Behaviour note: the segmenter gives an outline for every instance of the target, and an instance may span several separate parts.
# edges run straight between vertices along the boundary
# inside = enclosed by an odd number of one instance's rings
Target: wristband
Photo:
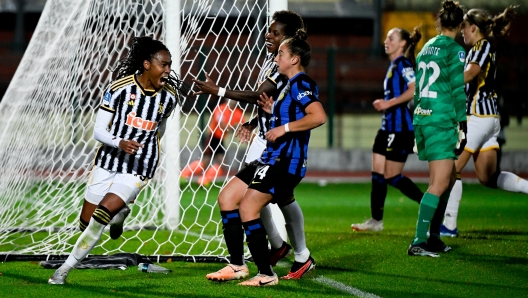
[[[114,137],[112,140],[112,143],[115,148],[119,148],[119,144],[122,139],[118,137]]]
[[[226,89],[222,87],[219,87],[219,89],[217,95],[217,96],[221,97],[224,97],[226,92]]]
[[[289,123],[287,123],[283,126],[285,127],[285,131],[286,133],[290,132],[289,125]]]

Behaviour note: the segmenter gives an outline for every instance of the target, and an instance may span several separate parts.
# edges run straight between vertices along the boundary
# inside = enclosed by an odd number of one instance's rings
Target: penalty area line
[[[381,298],[381,297],[374,294],[362,291],[361,290],[356,288],[328,278],[321,276],[316,277],[312,280],[314,280],[325,285],[336,289],[362,298]]]

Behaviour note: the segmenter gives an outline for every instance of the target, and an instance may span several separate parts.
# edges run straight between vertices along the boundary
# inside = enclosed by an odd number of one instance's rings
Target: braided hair
[[[152,61],[152,58],[160,51],[167,51],[171,55],[167,47],[160,41],[152,39],[151,37],[144,36],[142,37],[136,37],[132,39],[132,43],[129,51],[126,57],[118,61],[118,65],[114,71],[115,80],[118,80],[124,77],[134,74],[141,74],[144,70],[143,63],[145,60]],[[185,100],[188,99],[190,89],[188,85],[184,83],[174,71],[171,71],[168,78],[165,79],[165,83],[174,89],[176,98],[179,104],[183,105]]]

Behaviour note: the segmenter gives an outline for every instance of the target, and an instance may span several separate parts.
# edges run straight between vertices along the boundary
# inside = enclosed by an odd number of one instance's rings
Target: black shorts
[[[237,172],[235,176],[242,180],[245,184],[250,185],[250,184],[253,179],[254,178],[256,169],[257,169],[258,163],[259,162],[255,161],[248,164],[238,172]]]
[[[204,152],[204,156],[205,155],[211,156],[216,153],[221,154],[225,154],[225,150],[224,145],[222,139],[217,138],[213,135],[210,135],[206,143],[206,148]]]
[[[414,139],[414,132],[395,132],[389,133],[379,129],[374,142],[373,148],[373,152],[384,156],[387,160],[399,162],[405,162],[407,158],[408,154],[413,153]]]
[[[254,177],[248,187],[249,189],[253,189],[263,193],[267,193],[273,195],[272,203],[276,203],[279,205],[284,205],[288,200],[292,200],[294,197],[294,189],[299,184],[302,179],[302,177],[294,175],[279,167],[271,165],[259,163],[255,172]]]

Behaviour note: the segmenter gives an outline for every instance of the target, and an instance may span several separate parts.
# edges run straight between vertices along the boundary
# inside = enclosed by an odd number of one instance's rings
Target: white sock
[[[118,211],[115,215],[111,220],[109,223],[109,225],[112,225],[116,223],[123,223],[125,219],[124,209],[128,207],[124,206],[119,212]]]
[[[462,198],[463,189],[461,180],[457,179],[451,191],[445,213],[444,221],[443,223],[448,229],[453,230],[457,227],[457,219],[460,202]]]
[[[80,262],[84,259],[97,243],[102,235],[105,225],[103,225],[98,222],[92,217],[85,231],[81,234],[76,242],[72,251],[69,256],[64,264],[73,268]]]
[[[286,223],[286,229],[288,233],[289,238],[294,250],[295,261],[303,263],[307,261],[310,255],[310,251],[307,249],[305,236],[304,229],[304,217],[301,209],[296,200],[294,202],[285,206],[280,207],[285,219]]]
[[[261,210],[260,215],[262,221],[267,233],[268,237],[268,241],[269,241],[272,248],[277,249],[281,247],[284,241],[280,235],[278,229],[277,229],[273,220],[270,206],[268,204]]]
[[[528,181],[521,178],[513,173],[502,171],[499,175],[497,181],[497,187],[508,191],[515,192],[520,192],[528,194]]]

